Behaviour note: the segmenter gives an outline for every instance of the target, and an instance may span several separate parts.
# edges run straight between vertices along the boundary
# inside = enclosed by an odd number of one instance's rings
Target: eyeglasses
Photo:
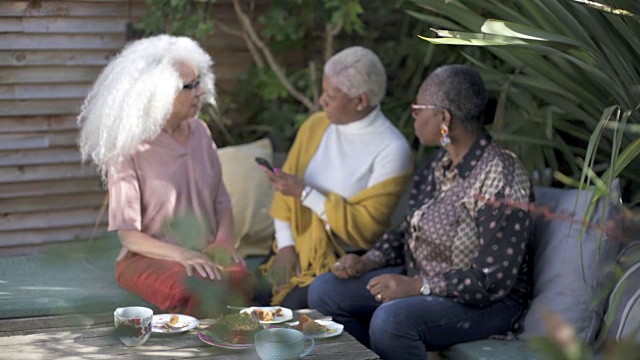
[[[439,107],[435,105],[427,104],[429,105],[425,105],[413,103],[411,105],[412,113],[415,117],[417,115],[418,111],[418,110],[427,109],[438,109]]]
[[[183,85],[182,90],[187,89],[195,91],[199,88],[200,84],[200,76],[193,81],[189,83]]]

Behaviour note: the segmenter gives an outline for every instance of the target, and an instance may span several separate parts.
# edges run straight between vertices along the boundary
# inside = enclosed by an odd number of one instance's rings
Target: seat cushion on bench
[[[115,279],[115,260],[120,248],[120,243],[116,236],[106,236],[89,241],[43,245],[36,251],[18,255],[0,257],[0,318],[28,317],[82,313],[111,312],[117,307],[135,305],[154,307],[140,298],[120,288]]]
[[[274,192],[266,178],[264,173],[255,161],[255,157],[263,157],[273,163],[273,152],[272,145],[269,139],[262,139],[250,143],[223,147],[218,150],[222,171],[223,181],[231,197],[233,209],[234,223],[234,233],[236,248],[243,257],[254,256],[265,256],[269,253],[274,237],[273,221],[269,213]]]
[[[519,338],[528,339],[544,336],[547,331],[541,316],[547,311],[561,317],[576,328],[577,335],[589,343],[593,340],[601,324],[604,310],[604,301],[594,304],[595,300],[607,298],[601,295],[602,285],[607,282],[616,257],[620,247],[619,242],[611,241],[593,227],[587,228],[581,240],[582,223],[592,198],[592,192],[569,189],[559,189],[544,187],[535,187],[536,207],[548,208],[553,214],[535,215],[530,245],[534,248],[533,271],[533,299],[529,310],[524,319],[524,331]],[[615,207],[604,197],[598,201],[596,210],[588,220],[593,224],[599,224],[603,216],[606,220],[615,214]],[[617,195],[618,186],[617,181],[612,188]]]
[[[640,345],[640,241],[636,241],[627,246],[620,254],[618,258],[618,265],[622,274],[619,278],[610,296],[602,333],[599,335],[608,341],[615,341],[630,340]]]
[[[543,358],[528,347],[524,341],[516,340],[499,340],[490,339],[458,344],[440,354],[448,360],[542,360]]]

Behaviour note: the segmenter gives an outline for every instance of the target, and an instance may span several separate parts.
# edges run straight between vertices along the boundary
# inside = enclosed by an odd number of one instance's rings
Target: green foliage
[[[415,17],[431,23],[437,37],[427,33],[424,39],[433,44],[464,45],[464,49],[480,49],[494,57],[495,61],[488,63],[468,54],[467,59],[481,70],[491,89],[500,100],[493,128],[494,136],[515,150],[530,170],[541,174],[548,167],[582,183],[589,182],[606,187],[614,177],[621,177],[630,193],[626,200],[633,204],[639,198],[640,178],[636,170],[640,164],[637,156],[640,150],[637,140],[640,115],[636,110],[640,100],[640,69],[635,65],[640,54],[640,22],[630,11],[638,9],[638,4],[624,0],[594,1],[564,0],[506,1],[492,0],[464,0],[446,2],[438,0],[414,0],[424,10],[412,13]],[[548,184],[550,177],[541,179]]]
[[[329,23],[334,25],[344,20],[345,25],[345,29],[348,34],[356,33],[361,34],[364,30],[364,25],[360,18],[363,14],[364,10],[359,1],[360,0],[327,0],[325,3],[325,8],[333,12],[329,20]]]
[[[328,25],[336,28],[343,20],[344,29],[335,39],[334,52],[353,45],[362,45],[370,48],[379,55],[385,66],[389,80],[387,96],[383,102],[383,110],[412,143],[415,139],[412,117],[409,106],[426,74],[441,63],[464,60],[459,54],[459,48],[452,47],[435,51],[435,46],[421,44],[416,34],[429,30],[427,24],[407,16],[403,7],[407,2],[399,1],[394,4],[381,0],[363,2],[355,1],[305,1],[303,6],[289,10],[292,1],[272,1],[269,7],[259,19],[262,34],[276,56],[286,64],[286,72],[291,82],[307,96],[316,102],[320,89],[324,61],[323,54],[327,33],[322,31]],[[309,110],[294,98],[279,84],[275,82],[277,78],[269,68],[256,66],[245,75],[240,76],[238,91],[229,99],[236,103],[233,107],[240,108],[249,101],[252,105],[246,115],[249,123],[259,124],[266,134],[279,143],[279,150],[286,150],[290,144],[298,127],[309,114]],[[286,23],[282,23],[283,8],[290,12]],[[246,132],[245,126],[231,132]],[[315,67],[308,66],[312,61]]]
[[[640,116],[637,109],[640,104],[640,68],[635,65],[640,54],[640,23],[632,11],[640,8],[636,3],[622,0],[609,1],[555,0],[512,1],[486,0],[444,1],[440,0],[414,0],[423,9],[410,14],[432,25],[436,36],[426,32],[423,38],[432,44],[461,46],[468,61],[481,71],[490,89],[499,100],[492,131],[496,138],[504,142],[518,154],[530,171],[545,174],[545,168],[551,168],[555,178],[570,186],[583,187],[593,183],[596,196],[587,213],[592,214],[597,197],[610,195],[613,178],[621,178],[626,184],[628,203],[635,204],[640,198],[640,179],[638,175],[640,148],[639,128]],[[593,348],[577,337],[573,328],[561,320],[562,314],[550,314],[544,319],[548,326],[548,337],[534,340],[530,344],[548,359],[593,359]],[[638,344],[617,343],[605,345],[602,359],[621,359],[625,353],[638,354]],[[469,49],[480,50],[490,55],[491,62],[478,59]],[[604,290],[594,302],[604,300],[609,293]],[[552,179],[542,177],[543,182],[549,183]]]
[[[327,57],[347,46],[360,45],[368,47],[378,54],[385,65],[389,79],[388,92],[382,106],[387,115],[412,142],[416,142],[409,104],[414,99],[421,82],[432,69],[443,63],[464,61],[458,47],[436,47],[420,41],[415,34],[428,32],[429,25],[420,20],[407,16],[405,10],[409,3],[401,0],[391,3],[384,0],[361,1],[349,0],[304,1],[300,0],[272,0],[263,8],[250,15],[257,32],[281,67],[288,81],[318,108],[318,98],[321,92],[322,67]],[[208,121],[219,145],[247,142],[266,135],[275,141],[277,150],[284,151],[289,147],[298,127],[313,111],[293,96],[270,66],[256,62],[252,68],[239,76],[236,91],[226,98],[220,100],[218,110],[204,109],[203,118]],[[202,38],[210,34],[212,1],[162,0],[147,0],[150,9],[138,26],[149,34],[161,32]],[[192,24],[202,24],[204,30],[196,31]],[[481,52],[476,51],[477,58],[485,57]]]
[[[146,0],[148,9],[140,23],[136,24],[135,28],[142,31],[146,35],[165,33],[176,35],[182,35],[201,39],[209,35],[213,32],[213,24],[209,19],[209,13],[212,5],[217,0],[200,0],[196,1],[184,0]]]

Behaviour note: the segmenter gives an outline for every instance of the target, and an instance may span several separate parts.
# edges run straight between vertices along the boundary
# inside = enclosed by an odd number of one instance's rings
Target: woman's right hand
[[[287,246],[280,249],[279,250],[269,271],[268,278],[271,283],[275,286],[277,290],[283,285],[289,283],[292,275],[295,272],[298,276],[300,272],[298,257],[295,251],[295,246]]]
[[[373,262],[364,257],[352,254],[346,254],[339,259],[334,265],[332,270],[335,275],[339,278],[344,279],[354,278],[359,277],[368,272],[373,270],[374,266]]]
[[[198,273],[198,274],[204,278],[208,278],[212,280],[222,280],[221,273],[222,267],[213,262],[209,256],[203,253],[187,249],[183,249],[180,253],[178,261],[185,267],[188,276],[192,276],[194,268]]]

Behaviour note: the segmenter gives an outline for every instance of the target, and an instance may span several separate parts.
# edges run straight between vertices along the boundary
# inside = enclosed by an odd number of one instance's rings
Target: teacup
[[[114,313],[114,324],[116,328],[116,332],[122,342],[127,346],[138,346],[144,344],[150,336],[152,325],[153,310],[145,307],[134,306],[130,307],[117,308]]]
[[[285,328],[273,328],[259,331],[255,336],[255,348],[261,360],[291,360],[298,359],[307,355],[313,350],[315,343],[313,338],[306,336],[298,330]],[[311,342],[309,347],[305,352],[305,343],[308,339]]]

